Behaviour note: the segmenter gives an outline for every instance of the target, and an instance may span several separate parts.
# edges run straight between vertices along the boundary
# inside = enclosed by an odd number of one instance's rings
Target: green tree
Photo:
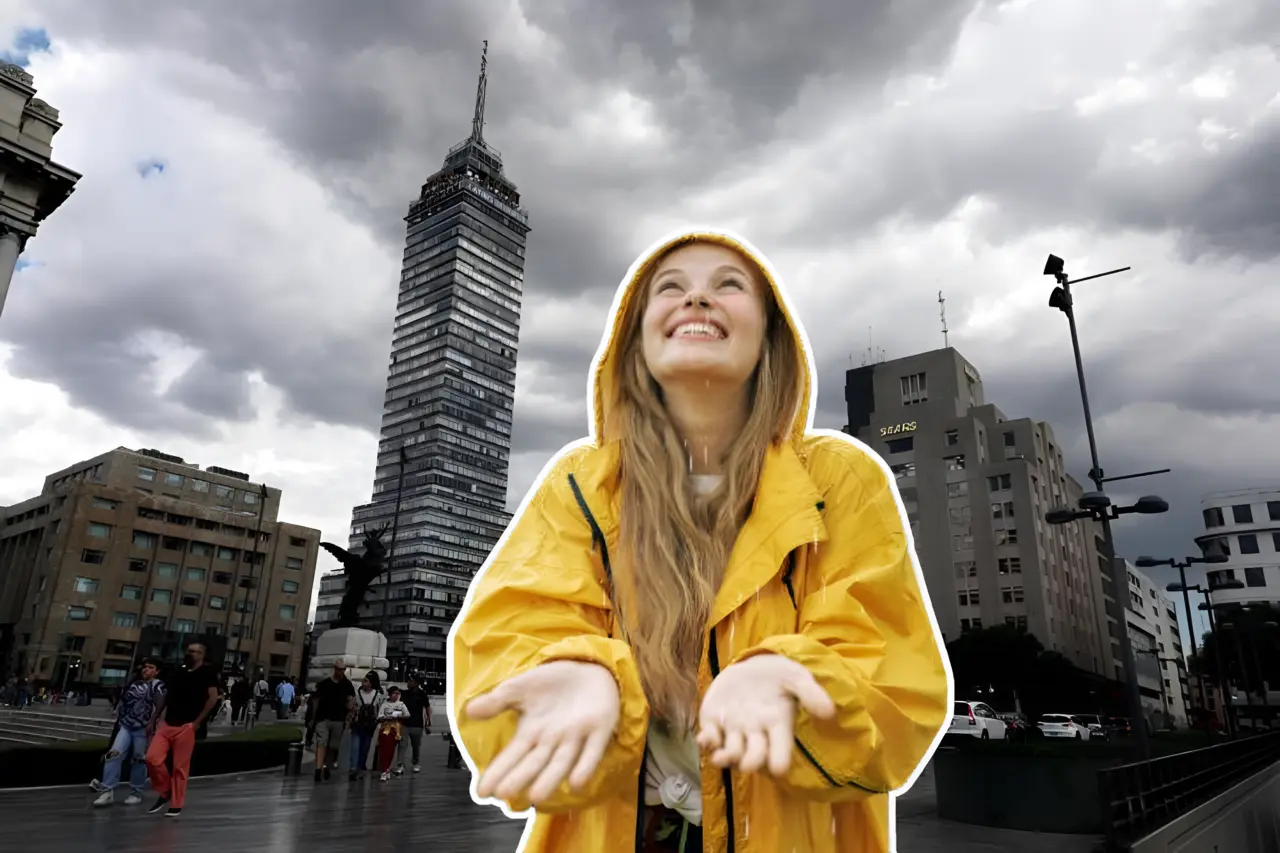
[[[1223,674],[1233,683],[1256,695],[1260,693],[1265,681],[1273,690],[1280,689],[1280,608],[1267,604],[1252,604],[1242,607],[1219,608],[1215,615],[1217,631],[1211,631],[1204,636],[1200,653],[1193,663],[1193,670],[1219,684]]]

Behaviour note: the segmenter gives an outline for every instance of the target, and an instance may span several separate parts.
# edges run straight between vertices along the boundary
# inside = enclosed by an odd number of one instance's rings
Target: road
[[[146,814],[144,808],[119,805],[103,810],[93,810],[88,788],[0,792],[0,826],[20,827],[24,837],[43,850],[75,850],[79,853],[202,853],[251,850],[257,853],[374,853],[418,849],[468,853],[513,851],[523,830],[522,822],[509,820],[495,808],[478,806],[469,799],[466,772],[445,769],[445,744],[437,737],[424,738],[423,773],[383,783],[372,777],[353,785],[343,776],[316,786],[309,773],[288,779],[278,772],[192,781],[185,810],[179,819]],[[1094,839],[1003,831],[941,821],[936,817],[932,772],[928,769],[898,804],[898,853],[993,853],[1034,849],[1040,853],[1092,853]]]

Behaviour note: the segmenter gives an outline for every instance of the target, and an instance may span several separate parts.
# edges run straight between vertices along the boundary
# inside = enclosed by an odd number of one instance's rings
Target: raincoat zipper
[[[725,808],[727,827],[727,853],[735,853],[736,843],[736,838],[733,802],[733,789],[731,769],[726,767],[722,771],[722,779],[725,795]],[[713,679],[720,674],[720,666],[714,626],[709,632],[708,641],[708,650],[709,664]]]
[[[610,588],[612,584],[611,565],[605,537],[594,516],[573,474],[569,473],[568,481],[577,503],[587,522],[592,534],[593,547],[598,547],[601,554],[603,570]],[[640,767],[637,788],[637,813],[635,831],[635,853],[642,853],[644,843],[645,815],[645,783],[647,771],[648,750],[646,746]]]

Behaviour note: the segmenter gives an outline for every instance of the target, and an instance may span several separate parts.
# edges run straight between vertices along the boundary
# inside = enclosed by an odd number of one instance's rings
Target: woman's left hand
[[[837,713],[832,699],[804,666],[780,655],[762,653],[727,667],[714,680],[704,696],[699,715],[700,730],[697,739],[700,749],[711,750],[711,761],[718,767],[735,767],[744,773],[755,773],[765,767],[775,776],[783,776],[789,768],[793,752],[795,716],[797,705],[819,719],[829,719]]]

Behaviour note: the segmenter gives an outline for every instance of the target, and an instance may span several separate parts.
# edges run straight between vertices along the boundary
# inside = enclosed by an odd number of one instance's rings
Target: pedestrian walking
[[[415,774],[421,771],[420,753],[423,735],[430,734],[430,718],[429,697],[421,685],[421,676],[415,673],[408,676],[406,690],[402,692],[401,699],[408,709],[408,717],[405,723],[403,735],[399,745],[398,768],[402,773],[406,765],[406,753],[411,752],[412,769]]]
[[[260,676],[254,687],[254,717],[255,721],[261,718],[261,712],[263,705],[270,701],[271,693],[270,687],[268,682],[264,676]]]
[[[379,733],[378,738],[378,765],[381,772],[381,780],[385,782],[390,779],[393,760],[403,736],[404,726],[410,711],[402,700],[399,686],[392,685],[388,691],[387,698],[378,712]]]
[[[127,759],[131,762],[130,773],[130,792],[124,801],[126,805],[134,805],[142,802],[147,776],[146,754],[149,739],[154,732],[165,691],[164,684],[158,677],[159,665],[154,659],[146,658],[142,663],[139,676],[123,689],[118,706],[116,728],[109,751],[106,755],[102,780],[93,787],[101,792],[92,804],[96,807],[107,807],[115,802],[115,791],[121,780],[123,762]]]
[[[316,686],[315,733],[316,755],[315,781],[329,780],[332,766],[336,764],[344,734],[355,707],[355,689],[346,675],[346,664],[340,660],[333,664],[332,676],[318,682]]]
[[[349,762],[349,781],[355,781],[362,777],[368,762],[370,749],[373,743],[379,722],[379,711],[387,698],[380,688],[380,680],[376,672],[370,671],[361,682],[361,687],[355,696],[355,714],[351,726],[351,740]]]
[[[277,719],[282,720],[289,718],[291,716],[294,702],[294,686],[291,680],[285,679],[280,682],[276,689],[277,713]]]
[[[232,714],[232,725],[245,722],[246,710],[252,698],[252,686],[246,678],[239,678],[232,685],[229,692]]]
[[[159,796],[149,811],[154,814],[168,807],[166,816],[177,817],[183,810],[192,754],[197,737],[197,731],[202,728],[218,701],[218,678],[216,668],[205,663],[205,646],[194,642],[187,647],[184,663],[167,681],[166,690],[161,700],[164,714],[146,754],[151,784]],[[173,768],[171,773],[166,765],[171,755]]]

